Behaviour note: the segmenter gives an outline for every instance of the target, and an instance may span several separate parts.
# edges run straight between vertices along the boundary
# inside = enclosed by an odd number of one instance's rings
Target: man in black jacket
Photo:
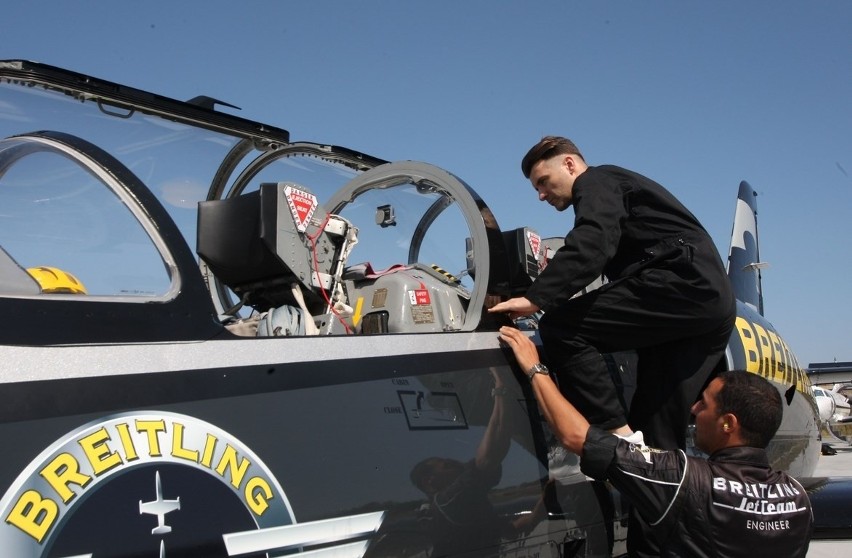
[[[665,188],[644,176],[616,166],[588,166],[576,146],[565,137],[545,137],[523,158],[522,169],[541,199],[561,211],[573,205],[576,220],[564,243],[524,296],[510,299],[492,307],[491,312],[508,312],[513,319],[545,310],[539,327],[548,363],[553,368],[565,396],[592,424],[619,434],[629,434],[631,426],[642,431],[650,445],[665,449],[685,448],[690,408],[725,351],[735,319],[735,302],[722,261],[709,235],[694,216]],[[601,353],[634,350],[638,353],[637,385],[628,415]],[[610,282],[577,298],[571,297],[603,273]]]
[[[769,382],[755,374],[738,370],[723,372],[709,384],[691,410],[696,419],[696,446],[709,455],[709,459],[689,457],[681,450],[668,451],[649,448],[639,441],[631,442],[593,426],[565,399],[549,375],[535,372],[528,375],[540,409],[562,444],[581,457],[581,470],[597,480],[608,480],[633,503],[654,533],[662,556],[726,557],[773,556],[806,557],[813,526],[813,514],[806,491],[794,478],[770,467],[765,448],[781,423],[783,410],[780,394]],[[502,327],[499,338],[512,349],[522,369],[529,370],[539,364],[536,345],[522,332],[512,327]]]

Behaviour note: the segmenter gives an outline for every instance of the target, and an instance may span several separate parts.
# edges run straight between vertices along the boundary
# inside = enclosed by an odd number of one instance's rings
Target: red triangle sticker
[[[284,190],[284,194],[289,206],[290,210],[298,231],[305,232],[309,222],[318,205],[317,197],[309,192],[303,191],[288,185]]]
[[[529,244],[536,260],[541,260],[541,239],[539,235],[531,231],[527,231],[527,235]]]

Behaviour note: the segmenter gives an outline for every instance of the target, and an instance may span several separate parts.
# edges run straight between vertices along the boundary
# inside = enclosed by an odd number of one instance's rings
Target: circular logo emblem
[[[48,558],[142,556],[177,558],[183,556],[229,557],[228,539],[251,539],[254,533],[296,523],[291,507],[281,487],[260,458],[233,436],[215,426],[187,415],[149,411],[111,415],[73,430],[42,452],[18,477],[0,501],[0,548],[4,556]],[[267,556],[263,551],[250,556]]]

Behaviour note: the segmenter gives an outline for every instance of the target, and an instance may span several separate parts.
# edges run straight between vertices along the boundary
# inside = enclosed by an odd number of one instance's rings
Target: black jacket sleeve
[[[664,451],[628,442],[598,428],[590,427],[584,444],[580,470],[597,480],[608,480],[623,494],[628,497],[646,521],[653,525],[661,521],[671,509],[685,476],[687,460],[685,455],[680,451]]]
[[[618,181],[591,166],[576,179],[573,190],[575,218],[574,226],[565,239],[565,245],[558,250],[550,262],[526,293],[528,299],[546,312],[561,305],[603,273],[604,268],[617,252],[622,232],[622,224],[629,214],[625,205],[623,188]]]

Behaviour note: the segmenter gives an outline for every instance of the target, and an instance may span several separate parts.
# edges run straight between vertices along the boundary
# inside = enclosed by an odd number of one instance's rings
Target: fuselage
[[[0,194],[0,309],[10,322],[0,333],[0,440],[8,450],[0,465],[0,547],[11,556],[143,555],[276,556],[296,550],[350,556],[530,556],[603,555],[623,548],[625,508],[618,494],[580,474],[577,458],[560,447],[538,411],[528,383],[497,339],[498,322],[482,311],[490,298],[517,294],[534,278],[542,251],[532,230],[502,231],[484,201],[455,175],[421,162],[391,163],[337,146],[290,141],[288,132],[52,67],[14,61],[0,64]],[[739,304],[737,324],[722,368],[743,368],[771,379],[786,398],[784,421],[769,451],[774,464],[804,477],[813,473],[819,449],[816,413],[807,378],[775,329],[748,305]],[[86,285],[86,294],[47,291],[25,269],[49,265],[72,273]],[[140,508],[152,499],[152,484],[167,508]]]

